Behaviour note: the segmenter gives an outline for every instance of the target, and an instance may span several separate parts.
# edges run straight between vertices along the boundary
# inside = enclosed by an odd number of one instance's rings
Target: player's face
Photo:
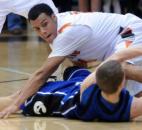
[[[35,20],[30,20],[30,22],[32,26],[41,38],[42,38],[48,43],[52,43],[55,38],[56,38],[57,34],[57,20],[55,15],[53,14],[51,17],[46,15],[45,13],[41,13]]]

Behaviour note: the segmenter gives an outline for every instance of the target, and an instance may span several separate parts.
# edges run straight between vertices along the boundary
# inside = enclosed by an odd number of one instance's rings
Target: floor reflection
[[[84,122],[76,120],[71,120],[59,118],[40,118],[34,117],[30,118],[24,117],[17,116],[19,117],[12,117],[8,119],[4,120],[0,120],[0,130],[94,130],[92,129],[101,130],[120,130],[141,130],[142,124],[141,122],[137,122],[121,123],[113,123],[95,122]]]

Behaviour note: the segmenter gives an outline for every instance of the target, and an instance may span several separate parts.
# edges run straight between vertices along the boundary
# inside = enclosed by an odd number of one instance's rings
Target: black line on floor
[[[24,78],[20,79],[8,80],[0,81],[0,83],[4,83],[13,82],[17,81],[15,82],[19,81],[28,80],[28,78]]]

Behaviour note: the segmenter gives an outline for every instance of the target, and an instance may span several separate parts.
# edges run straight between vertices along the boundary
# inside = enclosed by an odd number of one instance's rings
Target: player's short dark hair
[[[31,20],[35,20],[41,13],[45,13],[47,16],[51,16],[53,14],[53,10],[46,4],[43,3],[39,4],[38,4],[32,7],[29,12],[28,15],[28,20],[30,21]]]
[[[103,92],[110,94],[115,93],[118,89],[119,85],[122,83],[124,76],[124,71],[121,65],[122,64],[117,61],[113,60],[112,60],[110,61],[109,61],[100,66],[96,71],[96,82],[97,84]]]

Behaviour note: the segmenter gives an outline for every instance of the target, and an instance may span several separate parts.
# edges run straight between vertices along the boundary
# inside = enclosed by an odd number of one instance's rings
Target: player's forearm
[[[53,67],[55,68],[50,69],[46,72],[43,71],[45,70],[40,71],[40,70],[34,73],[31,77],[27,82],[23,88],[20,92],[19,96],[18,97],[15,102],[16,105],[19,106],[24,103],[27,99],[28,98],[38,91],[41,86],[45,83],[48,78],[57,68]]]
[[[55,72],[60,64],[65,58],[66,57],[56,57],[54,58],[48,58],[46,62],[44,63],[42,67],[35,72],[27,82],[26,84],[21,91],[18,98],[16,99],[15,104],[15,105],[20,106],[27,98],[31,96],[38,91],[40,87],[44,84],[49,77],[53,73]]]
[[[130,80],[134,80],[142,83],[142,66],[138,66],[130,64],[125,63],[124,65],[123,63],[123,68],[125,72],[126,76],[126,78]]]
[[[116,60],[122,62],[126,60],[128,60],[134,58],[138,56],[141,56],[142,54],[142,47],[140,46],[136,46],[134,47],[130,47],[126,49],[120,50],[122,51],[117,52],[108,58],[107,61],[110,60]]]
[[[16,100],[15,99],[15,103],[18,107],[19,106],[25,102],[26,99],[27,101],[27,98],[31,96],[38,91],[39,88],[43,85],[46,80],[46,79],[43,78],[38,75],[34,74],[28,81],[20,92],[20,93]]]
[[[86,78],[85,79],[82,83],[81,85],[80,92],[82,95],[83,91],[96,82],[95,76],[95,72],[94,72],[92,73]]]

